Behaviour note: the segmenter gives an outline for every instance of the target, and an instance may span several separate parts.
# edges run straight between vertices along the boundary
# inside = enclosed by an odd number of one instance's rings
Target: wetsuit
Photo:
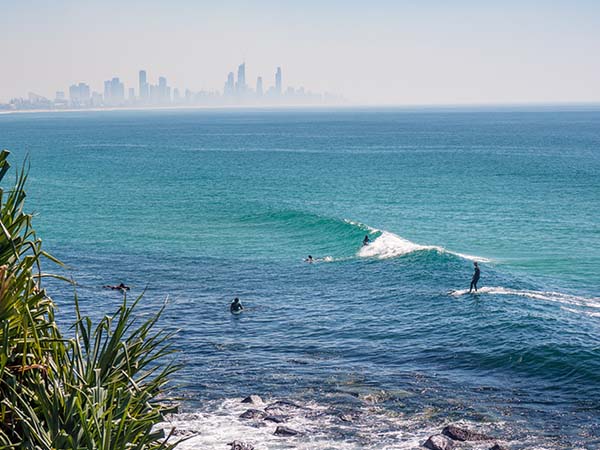
[[[232,303],[230,307],[230,311],[233,313],[243,310],[243,307],[240,302],[236,302],[238,303]]]
[[[479,267],[475,267],[474,275],[473,275],[470,287],[469,292],[471,292],[473,288],[477,291],[477,284],[479,280],[480,276],[480,271]]]

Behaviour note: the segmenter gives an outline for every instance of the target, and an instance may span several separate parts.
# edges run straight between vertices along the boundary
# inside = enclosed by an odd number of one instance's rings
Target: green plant
[[[134,310],[141,298],[128,305],[125,294],[122,304],[115,314],[105,317],[94,327],[89,317],[81,316],[77,294],[75,298],[76,321],[68,334],[61,333],[54,319],[54,304],[40,283],[48,275],[41,272],[42,259],[61,263],[42,250],[42,243],[32,227],[32,215],[24,213],[26,170],[18,172],[15,186],[7,193],[0,188],[0,448],[63,449],[169,449],[175,446],[156,426],[166,414],[175,410],[176,402],[166,396],[170,376],[179,368],[172,362],[162,365],[163,360],[173,352],[170,345],[171,333],[163,333],[155,326],[165,307],[148,319],[140,322],[135,319]],[[7,150],[0,153],[0,182],[9,170]]]

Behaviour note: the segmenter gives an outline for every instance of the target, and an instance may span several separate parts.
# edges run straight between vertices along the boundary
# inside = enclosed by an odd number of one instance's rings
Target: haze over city
[[[500,3],[465,1],[450,2],[432,1],[418,2],[377,0],[367,3],[354,1],[250,2],[233,1],[218,5],[187,0],[115,2],[33,1],[1,2],[3,38],[0,43],[3,67],[0,73],[0,103],[33,92],[49,98],[82,81],[101,92],[104,81],[119,76],[126,86],[138,86],[138,71],[144,69],[155,78],[166,76],[171,85],[195,91],[223,91],[224,77],[245,60],[248,84],[253,86],[260,75],[271,86],[277,66],[285,69],[285,84],[315,92],[336,94],[355,104],[392,104],[396,105],[551,102],[600,102],[600,62],[596,56],[600,42],[600,3],[592,1],[525,2],[509,1]]]

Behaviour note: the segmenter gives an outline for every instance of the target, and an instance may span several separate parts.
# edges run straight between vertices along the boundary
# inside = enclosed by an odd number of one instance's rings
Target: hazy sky
[[[600,0],[543,1],[427,0],[400,1],[308,0],[299,1],[109,0],[0,0],[0,101],[32,91],[53,98],[55,90],[68,90],[68,85],[80,81],[88,82],[94,90],[102,91],[102,81],[118,75],[128,87],[137,86],[137,70],[147,69],[150,82],[155,83],[160,75],[166,76],[170,85],[181,88],[222,90],[227,73],[245,60],[247,64],[247,80],[252,87],[258,74],[263,76],[266,87],[272,85],[276,66],[282,66],[285,85],[302,86],[313,91],[339,93],[354,102],[388,104],[436,104],[517,102],[600,101]]]

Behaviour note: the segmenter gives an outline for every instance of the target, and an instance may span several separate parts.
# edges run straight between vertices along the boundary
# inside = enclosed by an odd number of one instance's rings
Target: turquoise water
[[[317,419],[296,424],[311,431],[312,440],[298,438],[290,448],[412,448],[432,428],[457,419],[492,430],[516,447],[535,444],[545,448],[595,448],[600,442],[600,112],[545,110],[352,110],[100,112],[0,115],[0,146],[10,149],[14,166],[30,156],[29,207],[37,213],[37,226],[48,250],[69,264],[85,309],[98,318],[120,303],[118,294],[100,289],[103,284],[125,281],[136,295],[147,288],[142,313],[170,299],[163,325],[181,329],[177,342],[185,368],[181,375],[186,403],[178,425],[203,433],[189,448],[218,448],[244,433],[269,448],[288,448],[280,441],[270,442],[265,429],[249,428],[236,417],[235,400],[254,391],[272,399],[285,397],[314,404],[316,408],[353,408],[361,412],[361,426],[316,425]],[[481,294],[467,295],[473,260],[482,261]],[[52,285],[65,321],[71,313],[71,289]],[[238,295],[248,310],[232,319],[227,304]],[[374,242],[362,250],[359,243],[367,233]],[[310,266],[302,261],[309,253],[319,260]]]

